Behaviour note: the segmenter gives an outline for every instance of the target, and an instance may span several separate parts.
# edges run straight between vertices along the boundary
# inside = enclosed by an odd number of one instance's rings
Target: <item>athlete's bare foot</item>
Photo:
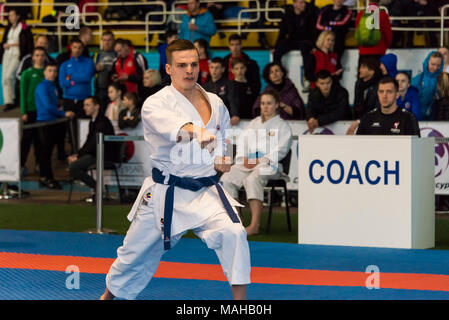
[[[112,300],[116,297],[106,288],[105,292],[104,293],[100,298],[100,300]]]

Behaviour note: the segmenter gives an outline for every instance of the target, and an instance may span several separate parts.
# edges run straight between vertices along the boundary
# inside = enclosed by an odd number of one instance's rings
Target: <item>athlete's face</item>
[[[392,106],[396,103],[397,98],[399,97],[399,93],[396,89],[393,83],[387,83],[383,84],[379,84],[378,89],[378,97],[380,104],[381,108],[388,108]]]
[[[172,52],[171,60],[171,64],[166,64],[166,71],[170,76],[173,84],[177,89],[186,90],[193,89],[195,85],[198,78],[199,70],[199,59],[197,51],[198,50],[193,49],[189,50],[176,51]]]
[[[433,73],[437,72],[440,68],[442,63],[442,59],[437,57],[432,57],[429,59],[428,68],[429,72]]]
[[[273,96],[269,94],[263,94],[261,98],[260,108],[261,116],[265,117],[266,118],[271,118],[276,115],[277,107],[278,109],[278,104]]]
[[[399,73],[401,74],[397,74],[396,79],[398,81],[399,87],[399,91],[402,92],[406,92],[408,89],[410,85],[410,83],[407,76],[403,74]]]
[[[332,86],[332,78],[330,77],[323,79],[318,79],[316,83],[316,85],[319,89],[321,91],[322,95],[326,97],[329,96]]]

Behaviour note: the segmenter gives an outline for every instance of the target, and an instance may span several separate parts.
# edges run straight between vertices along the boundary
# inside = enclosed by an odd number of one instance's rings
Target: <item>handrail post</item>
[[[103,185],[103,169],[104,163],[103,159],[104,155],[104,137],[102,132],[97,132],[97,151],[96,149],[97,156],[96,173],[97,171],[96,191],[95,195],[96,199],[96,234],[103,234],[102,227],[102,215]]]

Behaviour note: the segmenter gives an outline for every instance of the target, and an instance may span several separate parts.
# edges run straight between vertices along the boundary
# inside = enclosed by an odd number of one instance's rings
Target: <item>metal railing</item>
[[[186,4],[188,0],[177,0],[172,3],[171,10],[167,10],[167,6],[165,2],[157,0],[146,2],[90,2],[85,4],[80,14],[80,18],[83,24],[97,30],[93,30],[93,35],[101,35],[105,27],[111,27],[138,26],[144,24],[143,30],[133,30],[132,34],[145,36],[145,49],[149,52],[149,34],[163,34],[165,32],[151,27],[166,24],[169,20],[176,24],[181,24],[179,17],[187,11],[178,9],[175,6],[182,4]],[[276,0],[269,0],[265,2],[265,7],[261,7],[259,0],[248,0],[254,3],[255,8],[244,8],[239,11],[237,18],[215,20],[216,23],[236,24],[236,27],[217,29],[217,32],[236,32],[240,34],[243,32],[279,32],[277,25],[270,28],[253,28],[249,29],[244,25],[259,21],[262,17],[261,13],[264,13],[264,17],[267,22],[274,24],[278,23],[282,20],[278,18],[270,18],[270,12],[284,12],[284,8],[276,7],[270,7],[270,2]],[[115,6],[157,6],[161,10],[152,10],[145,13],[144,21],[134,21],[130,20],[122,21],[115,21],[105,20],[102,14],[98,12],[86,12],[89,7],[113,7]],[[440,32],[440,45],[444,45],[444,32],[449,31],[449,27],[444,28],[444,23],[449,20],[448,12],[449,4],[443,6],[440,16],[428,17],[420,17],[390,16],[390,21],[433,21],[441,23],[439,27],[409,27],[393,26],[392,31],[417,31]],[[47,32],[48,35],[56,35],[58,38],[58,50],[62,51],[62,37],[69,35],[77,35],[79,30],[69,31],[63,31],[65,24],[62,19],[72,14],[63,14],[57,16],[57,22],[36,22],[32,20],[28,23],[31,27],[44,28],[52,27],[57,29],[53,32]],[[30,3],[20,2],[18,3],[4,3],[6,11],[10,7],[28,7],[45,6],[60,7],[77,6],[74,2],[52,3]],[[113,33],[119,36],[131,34],[129,30],[117,30]],[[357,1],[356,5],[350,9],[357,11],[366,9]],[[6,20],[4,17],[8,14],[5,11],[0,17],[0,22],[5,26]],[[250,18],[243,18],[244,13],[254,13],[254,16]],[[202,3],[217,2],[214,0],[201,0]],[[233,0],[224,0],[221,2],[236,2]],[[380,8],[388,12],[388,8],[380,6]],[[95,17],[89,22],[87,17]],[[155,16],[159,19],[150,19]]]

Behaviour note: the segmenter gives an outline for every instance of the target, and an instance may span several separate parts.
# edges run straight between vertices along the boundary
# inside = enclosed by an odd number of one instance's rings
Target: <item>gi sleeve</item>
[[[178,102],[172,101],[169,98],[165,99],[158,96],[152,96],[146,100],[142,108],[141,115],[142,120],[144,120],[144,129],[149,131],[150,133],[155,134],[168,141],[176,141],[179,134],[180,129],[186,124],[194,120],[175,111],[175,108]]]

